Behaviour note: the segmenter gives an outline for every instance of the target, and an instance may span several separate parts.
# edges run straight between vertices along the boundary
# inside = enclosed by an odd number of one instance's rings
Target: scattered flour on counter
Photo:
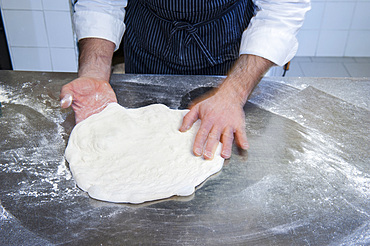
[[[366,198],[370,197],[370,175],[359,170],[355,165],[351,165],[348,161],[344,159],[345,153],[340,149],[341,145],[335,140],[329,136],[325,135],[314,129],[306,129],[306,133],[301,135],[308,141],[302,142],[303,152],[295,151],[294,154],[296,158],[293,164],[296,168],[302,167],[302,177],[307,173],[307,167],[309,167],[316,172],[320,173],[325,180],[334,187],[337,186],[339,187],[343,181],[343,177],[346,181],[347,187],[351,187],[353,192],[357,194],[360,197]]]
[[[9,92],[5,90],[4,86],[1,86],[0,84],[0,102],[3,103],[8,103],[9,101],[8,94]]]
[[[0,203],[0,221],[6,221],[11,219],[12,217],[5,209],[1,204],[1,201]]]
[[[0,87],[0,101],[2,105],[2,116],[0,120],[3,124],[0,132],[5,139],[6,148],[2,149],[0,167],[0,172],[4,173],[5,179],[9,178],[9,190],[5,195],[14,199],[25,197],[38,197],[41,204],[56,201],[62,201],[66,199],[81,195],[79,189],[76,188],[70,172],[66,165],[63,154],[65,146],[65,142],[63,137],[66,133],[61,123],[65,120],[65,116],[59,109],[59,102],[48,95],[43,94],[25,97],[20,91],[3,83]],[[38,82],[26,82],[21,85],[21,90],[33,90],[36,86],[43,87],[44,85]],[[11,174],[16,174],[20,181],[12,181]]]

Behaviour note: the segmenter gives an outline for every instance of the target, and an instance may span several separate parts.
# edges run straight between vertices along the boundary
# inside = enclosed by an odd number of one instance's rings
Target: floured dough
[[[224,160],[220,155],[221,145],[220,143],[213,160],[205,160],[201,157],[195,157],[192,152],[192,147],[195,135],[199,127],[199,121],[188,131],[184,133],[178,131],[184,116],[188,110],[172,110],[161,104],[156,104],[136,109],[127,109],[113,102],[107,108],[76,125],[71,134],[65,153],[65,157],[68,162],[73,176],[78,186],[92,197],[101,200],[114,202],[137,203],[166,198],[176,195],[181,196],[187,196],[192,194],[197,186],[213,174],[221,170]]]

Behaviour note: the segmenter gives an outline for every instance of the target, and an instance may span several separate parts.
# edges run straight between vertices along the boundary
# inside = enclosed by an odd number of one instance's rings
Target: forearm
[[[106,81],[109,81],[110,76],[111,72],[111,66],[112,58],[115,47],[114,43],[104,39],[94,38],[87,38],[79,40],[79,48],[80,52],[79,59],[79,64],[78,77],[89,77]]]
[[[244,105],[248,99],[253,90],[257,85],[269,68],[274,65],[271,61],[258,56],[252,55],[241,55],[234,66],[229,73],[227,77],[221,85],[219,90],[224,92],[232,98],[242,105]]]

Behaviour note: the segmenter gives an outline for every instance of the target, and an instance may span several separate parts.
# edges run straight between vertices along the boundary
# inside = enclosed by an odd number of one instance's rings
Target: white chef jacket
[[[257,13],[251,20],[247,29],[243,32],[239,54],[250,54],[259,56],[269,60],[278,65],[282,66],[291,60],[297,52],[298,46],[296,35],[303,22],[305,13],[310,9],[310,0],[253,0],[257,8]],[[118,49],[125,30],[124,18],[125,14],[125,8],[127,4],[127,0],[79,0],[74,7],[73,23],[78,40],[85,38],[100,38],[108,40],[114,43]]]

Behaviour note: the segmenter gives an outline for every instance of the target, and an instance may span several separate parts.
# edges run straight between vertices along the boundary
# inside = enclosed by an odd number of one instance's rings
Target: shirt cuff
[[[125,24],[120,20],[112,17],[112,15],[99,12],[89,11],[80,11],[74,13],[73,18],[73,22],[76,35],[78,40],[85,38],[100,38],[105,39],[112,42],[116,45],[115,50],[118,49],[125,30]]]
[[[272,27],[265,27],[259,24],[257,32],[253,28],[249,28],[243,32],[240,48],[240,55],[245,54],[249,54],[259,56],[269,60],[279,66],[283,66],[293,58],[297,51],[298,47],[298,42],[295,36],[291,34],[277,29]]]

